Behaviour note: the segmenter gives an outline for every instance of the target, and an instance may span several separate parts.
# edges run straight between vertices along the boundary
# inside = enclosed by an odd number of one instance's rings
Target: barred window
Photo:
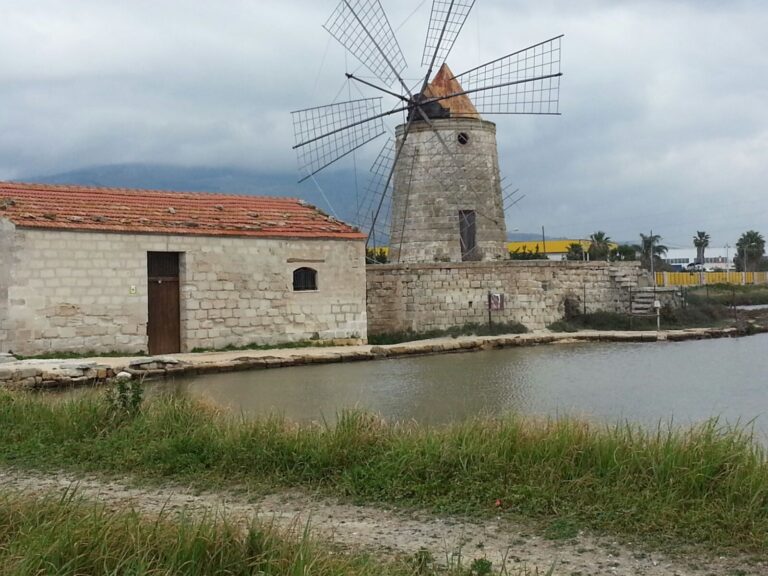
[[[317,290],[317,271],[311,268],[304,267],[296,269],[293,273],[293,287],[294,291],[313,291]]]

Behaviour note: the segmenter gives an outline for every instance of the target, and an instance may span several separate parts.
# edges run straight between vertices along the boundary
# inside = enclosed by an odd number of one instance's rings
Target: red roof
[[[454,94],[459,94],[465,91],[447,64],[444,63],[432,81],[424,91],[424,95],[430,98],[438,98]],[[461,94],[463,95],[439,101],[439,104],[443,107],[449,109],[452,117],[465,117],[479,119],[481,118],[475,106],[467,94]]]
[[[185,235],[312,238],[362,239],[366,237],[356,229],[327,215],[298,199],[270,197],[84,187],[78,186],[0,182],[0,218],[10,219],[17,227],[50,229]]]

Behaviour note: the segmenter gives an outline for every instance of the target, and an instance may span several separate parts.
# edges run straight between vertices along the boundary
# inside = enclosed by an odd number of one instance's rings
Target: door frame
[[[152,355],[180,353],[182,348],[181,339],[181,252],[171,252],[149,251],[147,255],[147,335],[148,354]],[[164,285],[162,289],[158,287]]]

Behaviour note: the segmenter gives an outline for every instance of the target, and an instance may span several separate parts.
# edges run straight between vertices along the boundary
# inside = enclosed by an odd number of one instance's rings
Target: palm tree
[[[737,254],[735,258],[735,263],[738,271],[745,271],[744,263],[746,259],[748,271],[754,271],[758,269],[765,252],[765,240],[761,234],[754,230],[750,230],[742,234],[737,243]]]
[[[709,246],[710,238],[709,234],[704,231],[697,231],[696,236],[693,237],[693,242],[694,246],[697,250],[697,254],[696,261],[697,264],[705,264],[705,249]]]
[[[667,253],[668,249],[665,245],[660,244],[661,236],[655,234],[647,235],[640,233],[641,243],[634,246],[636,252],[640,253],[640,257],[643,267],[647,269],[651,269],[651,259],[653,258],[654,264],[661,263],[661,257]],[[654,267],[658,270],[658,265]]]
[[[636,260],[637,254],[637,245],[628,245],[620,245],[610,251],[610,261],[632,261]]]
[[[591,244],[588,250],[589,255],[591,260],[607,260],[610,250],[610,238],[602,231],[597,231],[590,236],[590,240]]]
[[[578,242],[574,242],[569,244],[567,253],[566,254],[566,260],[571,261],[579,261],[584,260],[584,253],[583,246]]]

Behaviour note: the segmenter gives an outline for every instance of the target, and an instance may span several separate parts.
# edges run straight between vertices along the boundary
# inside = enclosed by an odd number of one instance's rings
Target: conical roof
[[[424,96],[431,98],[441,97],[464,91],[460,83],[455,78],[453,73],[447,64],[443,64],[437,74],[424,91]],[[449,109],[452,117],[465,117],[479,119],[481,118],[477,110],[471,100],[467,95],[463,95],[439,101],[439,104],[444,108]]]

